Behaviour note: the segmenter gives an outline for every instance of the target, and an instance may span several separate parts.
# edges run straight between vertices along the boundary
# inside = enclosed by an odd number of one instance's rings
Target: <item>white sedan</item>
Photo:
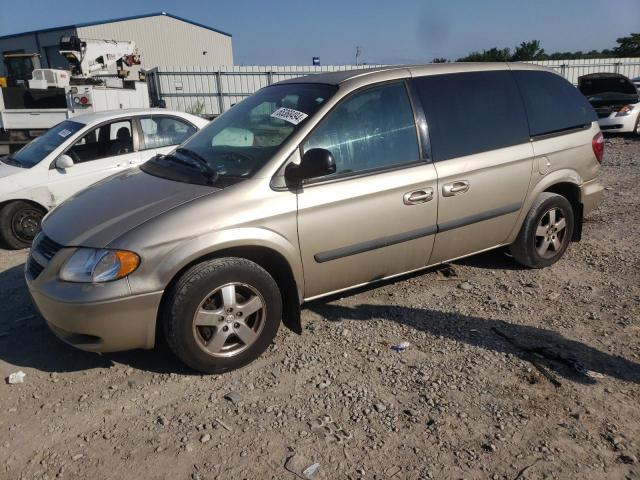
[[[14,249],[28,247],[39,229],[41,220],[46,213],[74,194],[98,181],[123,170],[135,167],[148,160],[157,154],[166,154],[209,122],[205,119],[186,113],[161,109],[134,109],[101,112],[78,116],[60,123],[13,154],[0,159],[0,240],[6,247]]]

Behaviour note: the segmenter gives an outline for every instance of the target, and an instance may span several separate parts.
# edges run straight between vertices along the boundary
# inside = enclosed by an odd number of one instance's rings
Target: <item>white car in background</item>
[[[161,109],[132,109],[101,112],[78,116],[60,123],[16,152],[0,159],[0,240],[5,248],[23,248],[29,246],[40,227],[40,222],[46,213],[77,192],[103,179],[123,170],[135,167],[148,160],[157,154],[166,154],[208,123],[206,119],[186,113]]]
[[[578,78],[578,88],[586,97],[597,113],[599,126],[603,132],[628,133],[634,133],[640,136],[640,103],[639,92],[635,84],[628,78],[623,75],[615,73],[595,73],[582,76]]]

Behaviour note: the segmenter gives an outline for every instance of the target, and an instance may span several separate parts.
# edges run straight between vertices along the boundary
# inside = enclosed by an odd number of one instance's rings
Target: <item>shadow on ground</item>
[[[32,368],[45,372],[70,372],[88,370],[96,368],[108,368],[115,363],[120,363],[139,369],[159,373],[194,373],[180,363],[163,342],[153,350],[138,350],[100,355],[100,354],[81,351],[62,342],[52,333],[31,303],[23,277],[24,264],[0,273],[0,289],[3,293],[0,305],[0,359],[17,367]]]
[[[583,369],[634,383],[640,383],[640,364],[621,357],[608,354],[586,344],[566,338],[556,332],[537,327],[520,325],[501,320],[488,319],[432,310],[399,306],[364,304],[353,307],[342,306],[328,303],[316,303],[309,308],[330,321],[383,319],[403,324],[438,337],[443,337],[495,352],[511,353],[527,361],[532,360],[553,372],[573,381],[586,384],[594,384],[595,380],[584,373]]]
[[[589,370],[630,382],[640,383],[640,365],[621,357],[611,355],[585,344],[566,338],[554,331],[496,320],[410,307],[364,304],[353,308],[325,302],[312,303],[308,308],[331,321],[383,319],[410,326],[415,329],[492,351],[512,353],[526,360],[531,360],[531,352],[526,349],[541,349],[543,356],[536,355],[535,361],[564,377],[582,383],[594,383],[593,379],[571,367],[577,365]],[[65,344],[54,336],[31,304],[22,274],[23,266],[16,266],[0,274],[0,290],[7,293],[0,307],[0,359],[17,367],[33,368],[45,372],[68,372],[110,367],[115,362],[150,372],[190,374],[194,372],[183,366],[162,342],[153,350],[141,350],[103,355],[81,351]],[[507,263],[511,261],[498,256],[498,261]],[[490,258],[474,260],[481,262],[489,262]]]

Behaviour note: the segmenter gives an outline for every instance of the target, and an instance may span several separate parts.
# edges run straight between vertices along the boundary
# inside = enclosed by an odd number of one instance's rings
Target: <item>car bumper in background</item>
[[[603,132],[613,132],[628,133],[634,131],[638,116],[637,114],[620,117],[616,117],[614,113],[611,116],[603,118],[599,118],[598,121],[600,127]]]

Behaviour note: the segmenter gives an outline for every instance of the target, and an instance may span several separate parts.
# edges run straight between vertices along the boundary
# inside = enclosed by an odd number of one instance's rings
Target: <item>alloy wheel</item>
[[[566,240],[567,224],[566,219],[561,209],[557,208],[552,208],[543,215],[540,220],[536,229],[535,238],[535,247],[539,255],[544,258],[550,258],[555,256],[562,248]]]
[[[258,338],[266,322],[266,304],[261,294],[252,286],[241,283],[230,283],[217,288],[207,295],[198,307],[193,319],[193,334],[198,346],[208,354],[217,357],[230,357],[235,356],[249,348]]]

